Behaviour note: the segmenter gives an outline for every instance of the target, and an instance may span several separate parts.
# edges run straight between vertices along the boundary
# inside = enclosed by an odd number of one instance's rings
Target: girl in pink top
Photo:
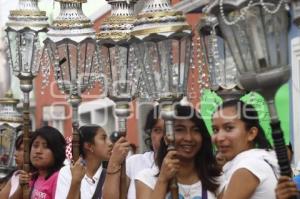
[[[30,145],[30,162],[32,166],[32,173],[27,173],[24,171],[20,171],[20,184],[30,181],[29,185],[31,186],[30,195],[30,199],[52,199],[55,197],[55,193],[57,181],[58,172],[63,165],[65,158],[65,149],[66,143],[64,138],[60,132],[56,129],[50,126],[46,126],[36,130],[33,134]],[[11,198],[22,198],[23,194],[20,185],[15,193]]]

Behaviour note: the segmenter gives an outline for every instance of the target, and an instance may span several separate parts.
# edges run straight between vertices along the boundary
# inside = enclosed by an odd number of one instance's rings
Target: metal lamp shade
[[[98,55],[103,65],[103,72],[106,78],[108,91],[107,96],[116,101],[129,101],[136,96],[139,76],[140,74],[136,56],[131,45],[131,32],[135,18],[133,15],[134,5],[136,0],[131,1],[121,0],[108,0],[108,3],[112,6],[111,16],[108,17],[101,26],[97,38],[99,50]]]
[[[138,57],[145,75],[144,82],[145,80],[145,86],[148,86],[147,90],[151,91],[153,96],[157,96],[157,98],[178,98],[183,96],[187,94],[187,86],[188,74],[191,58],[191,54],[192,48],[191,46],[192,42],[190,34],[180,33],[168,37],[156,35],[157,36],[146,39],[141,43],[138,46],[136,50],[138,50],[140,54]]]
[[[49,27],[48,37],[44,42],[46,45],[46,49],[49,56],[49,64],[54,67],[54,75],[60,90],[70,95],[77,96],[79,95],[93,85],[100,67],[96,54],[95,30],[93,30],[91,21],[86,17],[82,11],[82,3],[86,1],[76,0],[58,0],[60,3],[60,12],[58,17],[54,20],[53,24]]]
[[[32,80],[37,74],[39,70],[39,67],[42,54],[41,43],[41,35],[46,33],[48,25],[47,20],[46,13],[39,10],[37,0],[19,0],[18,9],[10,11],[9,20],[6,24],[6,28],[8,47],[8,52],[9,62],[15,75],[21,80]],[[24,91],[28,92],[26,88]]]
[[[35,31],[28,28],[23,29],[19,31],[17,31],[11,28],[6,28],[9,48],[9,56],[10,64],[14,73],[17,77],[21,79],[25,78],[29,78],[33,79],[39,72],[39,67],[42,54],[42,50],[40,45],[40,41],[38,37],[39,33]]]
[[[45,41],[48,45],[48,50],[50,57],[50,65],[54,66],[54,76],[56,80],[57,84],[61,91],[67,94],[80,95],[94,84],[99,68],[99,65],[95,51],[96,51],[96,47],[94,39],[88,38],[78,43],[70,39],[66,39],[59,41],[55,43],[48,39]]]
[[[159,99],[164,98],[180,98],[187,93],[187,84],[189,67],[192,60],[192,38],[190,26],[186,23],[185,18],[181,12],[177,12],[172,9],[168,0],[150,0],[146,2],[144,7],[137,17],[132,33],[135,37],[137,39],[135,49],[138,55],[139,63],[142,68],[144,75],[143,81],[145,81],[146,90],[150,91],[152,96]]]
[[[48,57],[48,65],[53,66],[55,79],[61,91],[68,94],[68,101],[72,108],[72,119],[73,133],[72,146],[73,160],[76,161],[79,157],[79,134],[78,129],[79,125],[78,120],[78,108],[82,100],[81,94],[91,87],[96,79],[100,68],[96,52],[95,32],[93,29],[90,19],[85,16],[82,10],[82,3],[86,3],[86,0],[57,0],[60,4],[60,12],[58,16],[50,27],[47,36],[49,37],[44,41]]]
[[[100,53],[101,59],[103,66],[103,71],[107,78],[108,84],[108,96],[113,99],[120,98],[130,99],[136,95],[138,83],[139,74],[139,69],[137,63],[136,57],[134,54],[133,49],[129,47],[129,45],[124,46],[120,45],[109,46],[107,45],[101,45],[100,49]]]
[[[230,48],[239,72],[240,74],[240,81],[243,87],[247,90],[264,90],[264,88],[275,90],[281,85],[289,79],[288,54],[288,28],[289,20],[287,11],[282,6],[276,14],[270,14],[263,9],[261,5],[253,6],[248,9],[243,18],[233,25],[226,25],[220,13],[218,17],[222,32],[226,39]],[[229,20],[234,20],[237,14],[239,15],[238,11],[231,11],[228,16]],[[270,3],[266,3],[270,7],[274,6]]]

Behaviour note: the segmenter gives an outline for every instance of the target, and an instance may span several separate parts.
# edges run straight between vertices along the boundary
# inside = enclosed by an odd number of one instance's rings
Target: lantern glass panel
[[[6,125],[2,125],[0,128],[0,156],[1,154],[0,161],[0,167],[7,167],[8,169],[13,166],[13,158],[14,148],[14,144],[16,137],[16,133],[14,129],[9,127]]]
[[[103,65],[103,71],[105,75],[108,89],[108,96],[113,97],[119,97],[130,98],[135,95],[137,91],[138,81],[140,73],[137,62],[137,57],[135,53],[131,47],[127,45],[119,45],[101,44],[100,47],[100,51],[99,55]]]
[[[233,25],[226,25],[221,15],[219,15],[219,20],[221,29],[227,40],[233,56],[240,72],[261,72],[269,69],[288,65],[288,48],[287,44],[288,34],[288,27],[289,21],[287,11],[282,7],[276,14],[272,15],[268,13],[260,6],[254,6],[247,11],[243,19],[242,19]],[[234,20],[241,13],[237,11],[233,11],[227,16],[230,21]],[[273,4],[268,3],[268,8],[274,8]]]
[[[57,81],[59,88],[63,89],[66,93],[74,92],[78,94],[85,91],[89,87],[94,83],[96,75],[96,71],[98,71],[100,66],[96,54],[96,47],[95,42],[91,39],[87,39],[79,43],[67,39],[57,43],[47,40],[47,51],[51,58],[48,60],[55,60],[49,64],[54,64],[55,78]]]
[[[236,65],[230,51],[228,46],[224,39],[218,35],[209,33],[208,35],[203,32],[200,37],[201,46],[203,54],[203,58],[205,62],[209,68],[209,77],[211,88],[216,90],[220,87],[227,89],[234,88],[237,84],[237,72]]]
[[[8,28],[7,31],[7,35],[9,47],[9,56],[13,71],[17,76],[22,75],[26,76],[37,75],[39,68],[42,52],[40,44],[39,35],[38,33],[28,28],[18,31],[13,30]]]
[[[138,45],[137,49],[143,56],[139,56],[139,63],[144,63],[140,65],[142,65],[144,73],[146,83],[154,92],[156,96],[163,97],[167,97],[171,95],[185,95],[187,90],[188,69],[190,64],[191,54],[191,39],[188,35],[183,37],[179,37],[169,38],[162,40],[155,40],[149,41],[147,40],[142,43]]]

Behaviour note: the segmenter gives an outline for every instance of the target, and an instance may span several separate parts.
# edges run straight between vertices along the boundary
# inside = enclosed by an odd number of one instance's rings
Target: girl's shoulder
[[[154,189],[157,179],[157,175],[159,174],[159,171],[157,167],[153,168],[148,168],[141,171],[136,175],[135,180],[141,181],[143,183],[149,187],[149,188]]]

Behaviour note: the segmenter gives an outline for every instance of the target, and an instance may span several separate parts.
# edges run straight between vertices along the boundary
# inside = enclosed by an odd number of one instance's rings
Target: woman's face
[[[156,123],[152,129],[151,132],[151,137],[152,145],[154,152],[157,152],[159,148],[160,144],[160,141],[164,134],[164,121],[162,119],[158,119]]]
[[[251,148],[252,142],[256,136],[257,132],[257,128],[254,127],[249,130],[246,130],[244,121],[240,120],[235,107],[226,107],[216,112],[213,116],[213,122],[212,126],[213,130],[212,142],[216,145],[221,156],[222,156],[228,161],[232,160],[235,156],[242,152]],[[255,131],[256,128],[256,133]]]
[[[111,156],[112,148],[113,145],[109,138],[104,130],[100,129],[98,129],[96,134],[94,138],[94,142],[91,146],[90,150],[96,157],[97,158],[102,160],[103,161],[109,160],[110,156]]]
[[[14,156],[17,167],[20,168],[22,167],[24,160],[23,162],[24,158],[24,145],[23,143],[18,147],[19,148],[15,150],[15,152]]]
[[[45,139],[40,136],[37,136],[33,142],[32,147],[31,145],[30,159],[33,166],[38,169],[47,169],[52,166],[55,162],[54,156],[50,148],[48,147],[47,142]]]
[[[186,119],[174,120],[175,145],[176,149],[180,158],[185,159],[193,159],[196,155],[200,149],[202,145],[202,136],[200,130],[191,120]]]

